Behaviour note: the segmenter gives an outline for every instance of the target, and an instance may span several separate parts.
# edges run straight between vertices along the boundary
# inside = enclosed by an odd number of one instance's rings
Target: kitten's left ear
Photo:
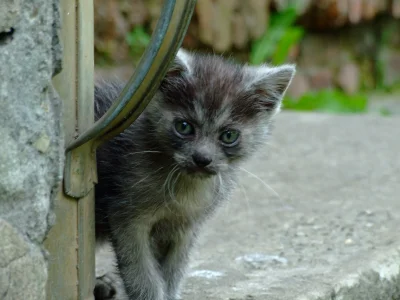
[[[174,77],[182,75],[184,73],[190,73],[190,67],[191,57],[189,53],[181,48],[178,52],[176,56],[166,74],[166,77]]]
[[[254,67],[248,67],[252,78],[250,82],[250,86],[251,90],[257,97],[258,104],[262,110],[270,112],[278,112],[281,106],[282,99],[295,73],[296,69],[295,65],[288,64],[275,67],[264,66]]]

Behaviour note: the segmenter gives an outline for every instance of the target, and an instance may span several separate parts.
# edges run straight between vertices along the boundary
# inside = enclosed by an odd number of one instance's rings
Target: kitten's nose
[[[192,155],[192,158],[194,162],[195,162],[197,166],[201,167],[205,167],[211,163],[212,161],[212,159],[208,157],[206,157],[198,153],[196,153]]]

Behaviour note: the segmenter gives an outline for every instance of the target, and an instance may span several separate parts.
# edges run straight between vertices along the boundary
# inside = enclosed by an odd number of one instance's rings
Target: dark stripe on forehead
[[[175,107],[182,108],[188,110],[194,110],[194,105],[193,101],[195,101],[196,93],[195,83],[193,81],[189,76],[185,75],[180,75],[178,76],[167,76],[161,84],[160,89],[163,95],[163,99],[166,104]]]
[[[237,96],[232,103],[232,115],[231,113],[232,118],[241,122],[245,122],[253,118],[260,113],[260,109],[258,105],[259,100],[259,96],[254,93],[250,91],[247,91]]]
[[[242,93],[244,76],[243,67],[236,64],[227,62],[218,56],[206,55],[195,55],[191,57],[189,69],[190,69],[190,74],[184,72],[166,76],[160,87],[164,100],[166,104],[179,109],[183,109],[188,116],[199,122],[205,121],[210,122],[214,120],[227,108],[232,107],[239,117],[249,109],[246,106],[242,107],[241,102],[238,98],[243,97]],[[196,114],[196,106],[197,110],[202,109],[201,114],[204,118],[199,118]]]
[[[221,108],[222,103],[226,100],[230,102],[235,98],[240,88],[243,77],[241,66],[235,64],[226,62],[221,58],[217,56],[205,55],[196,55],[193,59],[193,76],[196,83],[196,88],[198,91],[199,99],[202,103],[208,114],[211,117],[215,116]]]

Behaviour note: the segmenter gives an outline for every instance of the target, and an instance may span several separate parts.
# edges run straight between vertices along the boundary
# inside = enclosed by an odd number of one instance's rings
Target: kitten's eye
[[[194,133],[194,129],[192,125],[186,121],[182,120],[179,120],[175,122],[175,130],[181,135],[186,136],[191,135]]]
[[[233,130],[226,130],[221,134],[220,139],[223,143],[227,145],[231,145],[235,143],[238,139],[240,134],[239,135],[239,131]]]

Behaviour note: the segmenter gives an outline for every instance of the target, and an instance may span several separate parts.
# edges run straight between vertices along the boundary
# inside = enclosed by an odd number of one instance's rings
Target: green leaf
[[[287,28],[293,25],[297,18],[296,8],[292,7],[288,7],[288,8],[281,12],[272,14],[270,20],[270,27],[280,27]]]
[[[149,43],[151,38],[149,34],[147,33],[143,27],[135,27],[132,31],[127,34],[126,39],[127,42],[130,47],[131,53],[134,56],[140,55],[144,50]]]
[[[276,46],[276,48],[272,58],[272,62],[275,64],[280,64],[284,63],[293,45],[297,44],[300,41],[304,34],[304,30],[302,28],[298,27],[294,27],[290,28],[287,28],[282,37],[278,42]]]
[[[283,34],[283,29],[278,28],[268,30],[268,34],[264,34],[261,38],[253,43],[250,55],[250,63],[256,65],[263,63],[270,57],[272,56],[275,50],[276,44],[280,38]]]
[[[270,21],[268,27],[263,35],[257,40],[252,43],[250,55],[250,63],[256,65],[266,62],[268,60],[272,59],[273,63],[278,64],[285,61],[292,46],[296,44],[302,37],[304,33],[304,29],[293,25],[297,18],[296,10],[292,6],[284,11],[277,13],[271,15]]]
[[[147,46],[147,45],[150,41],[150,36],[145,32],[144,28],[140,27],[136,27],[129,33],[127,37],[127,41],[130,46]]]
[[[366,96],[360,94],[352,95],[348,95],[339,90],[323,90],[315,92],[310,92],[305,94],[297,100],[286,97],[284,101],[284,108],[288,109],[304,111],[313,111],[333,113],[361,113],[367,111],[367,105],[368,101]]]

